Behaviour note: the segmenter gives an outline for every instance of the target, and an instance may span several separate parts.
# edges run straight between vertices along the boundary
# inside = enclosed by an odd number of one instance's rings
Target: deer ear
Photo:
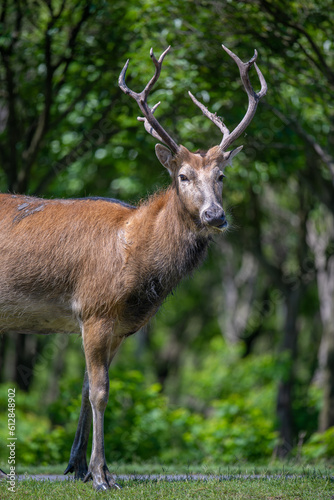
[[[239,147],[234,149],[230,151],[224,153],[224,157],[223,161],[222,168],[224,168],[228,165],[232,166],[232,160],[234,156],[235,156],[242,150],[243,146],[241,146]]]
[[[170,175],[172,175],[172,173],[175,168],[175,160],[171,151],[166,147],[160,144],[156,144],[155,149],[156,155],[161,164],[169,171]]]

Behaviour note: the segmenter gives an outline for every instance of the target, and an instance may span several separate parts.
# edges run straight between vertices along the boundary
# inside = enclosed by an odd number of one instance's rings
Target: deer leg
[[[74,472],[75,476],[75,479],[84,479],[88,471],[86,456],[87,447],[90,430],[92,419],[92,411],[89,399],[89,383],[87,370],[84,377],[82,392],[82,399],[79,420],[77,429],[71,451],[69,463],[64,473]]]
[[[105,458],[104,445],[104,414],[109,395],[109,377],[108,372],[111,361],[122,341],[122,338],[113,336],[113,324],[110,322],[89,319],[83,326],[83,337],[89,386],[89,400],[92,408],[93,424],[93,433],[92,452],[88,469],[84,482],[93,479],[93,487],[97,490],[106,490],[110,488],[120,488],[115,483],[107,467]]]

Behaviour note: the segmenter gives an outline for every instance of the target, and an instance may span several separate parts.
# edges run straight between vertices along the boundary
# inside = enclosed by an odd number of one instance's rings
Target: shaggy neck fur
[[[133,280],[136,286],[127,297],[127,314],[129,318],[146,318],[153,315],[166,297],[178,284],[182,279],[188,275],[201,263],[205,256],[209,241],[209,236],[185,212],[174,188],[170,187],[166,192],[154,196],[138,208],[138,212],[132,221],[134,233],[136,231],[137,237],[129,247],[129,257],[126,264],[127,274],[130,267]],[[131,242],[131,232],[127,238]]]

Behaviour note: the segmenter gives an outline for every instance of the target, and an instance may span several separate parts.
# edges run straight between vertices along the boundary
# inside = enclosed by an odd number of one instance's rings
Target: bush
[[[274,363],[270,356],[249,357],[240,365],[238,348],[228,349],[220,338],[212,342],[212,353],[205,360],[199,369],[188,367],[183,384],[187,384],[189,401],[197,401],[197,409],[192,409],[185,398],[182,406],[172,406],[162,392],[159,384],[148,385],[143,375],[137,370],[121,371],[113,368],[110,373],[110,394],[105,416],[105,448],[107,461],[120,460],[130,462],[141,460],[159,460],[165,463],[176,462],[212,462],[231,463],[243,460],[258,460],[271,455],[277,439],[274,429],[275,401]],[[17,460],[23,464],[50,464],[68,461],[70,451],[70,445],[73,440],[80,411],[81,395],[81,380],[62,379],[60,389],[61,397],[51,405],[43,405],[36,391],[28,395],[17,391],[16,402],[17,432]],[[4,408],[7,404],[7,385],[0,388],[0,402]],[[0,440],[5,443],[8,436],[7,422],[0,426]],[[0,459],[7,461],[7,451],[2,449],[0,453]],[[187,394],[185,386],[182,394]]]
[[[161,393],[161,388],[159,384],[146,385],[144,377],[140,372],[133,370],[121,373],[113,371],[110,382],[110,392],[109,401],[105,415],[105,433],[106,455],[109,460],[121,459],[128,462],[134,461],[139,459],[146,460],[158,457],[168,442],[169,434],[169,424],[168,419],[169,411],[167,400]]]
[[[333,458],[334,456],[334,426],[321,433],[315,433],[311,436],[309,440],[302,448],[302,457],[309,460],[313,460]]]
[[[38,403],[36,394],[27,394],[16,389],[16,405],[15,410],[16,428],[15,432],[16,442],[16,462],[23,465],[32,464],[30,463],[47,465],[66,461],[68,458],[68,435],[64,426],[53,426],[48,416],[38,412]],[[0,442],[4,443],[8,443],[9,436],[7,422],[7,418],[3,418],[0,423]],[[0,406],[7,409],[7,396],[8,386],[3,384],[0,388]],[[8,459],[8,449],[5,445],[0,448],[0,461],[6,463]]]

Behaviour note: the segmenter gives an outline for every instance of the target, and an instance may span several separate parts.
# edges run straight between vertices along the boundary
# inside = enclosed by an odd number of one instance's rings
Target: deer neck
[[[170,188],[166,192],[155,195],[137,209],[127,224],[127,228],[122,236],[123,248],[125,243],[124,275],[123,286],[124,304],[121,313],[125,323],[124,328],[127,334],[135,332],[153,316],[169,293],[176,287],[181,280],[195,269],[205,257],[209,239],[200,234],[184,212],[174,189]]]
[[[139,231],[141,252],[146,266],[154,274],[158,271],[166,276],[161,278],[165,281],[169,277],[171,282],[177,282],[185,276],[192,272],[204,259],[209,241],[209,236],[205,233],[201,232],[196,224],[185,210],[174,187],[170,187],[167,191],[152,197],[144,206],[140,207],[138,215],[147,223],[143,225],[143,230]]]

